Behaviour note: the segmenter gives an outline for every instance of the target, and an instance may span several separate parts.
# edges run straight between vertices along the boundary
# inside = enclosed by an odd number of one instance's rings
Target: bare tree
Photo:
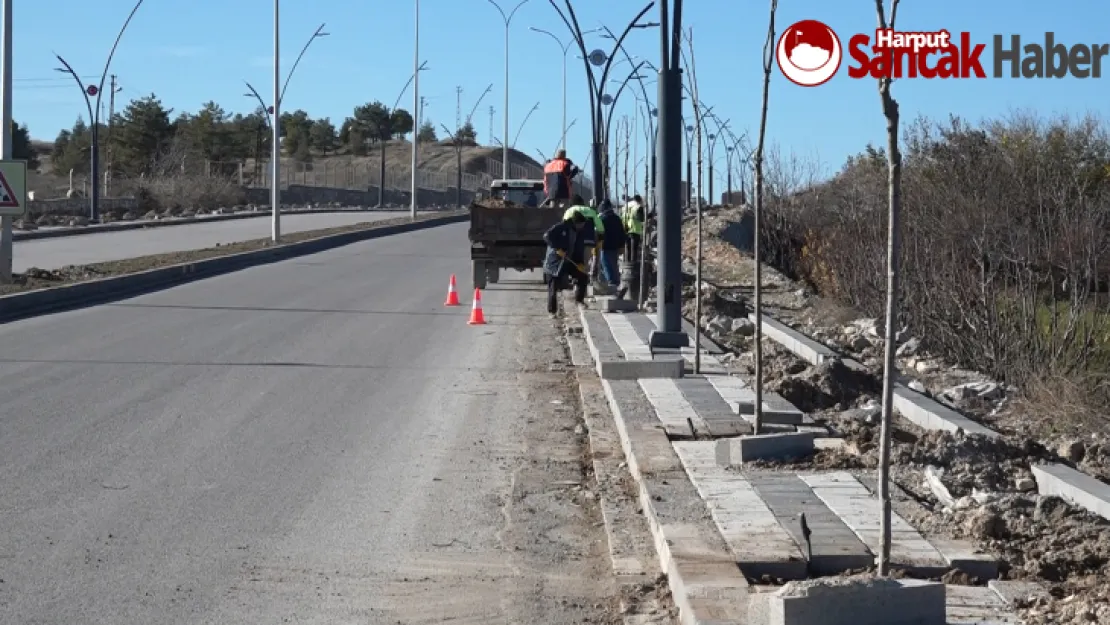
[[[760,434],[762,427],[763,368],[762,347],[762,260],[760,247],[761,233],[761,219],[764,201],[764,155],[768,108],[770,80],[775,56],[775,22],[778,0],[771,0],[768,30],[763,52],[763,83],[760,126],[754,160],[756,196],[753,219],[753,299],[755,317],[754,348],[754,404],[753,433]]]
[[[884,368],[883,384],[878,487],[881,504],[881,529],[878,559],[878,572],[882,577],[889,574],[892,529],[891,525],[892,507],[890,491],[890,468],[892,412],[892,394],[895,375],[896,332],[898,317],[900,233],[900,224],[902,159],[899,147],[899,105],[890,93],[892,78],[879,78],[878,84],[883,114],[886,120],[887,138],[888,208],[886,306],[885,323]],[[899,0],[891,0],[890,20],[888,25],[882,0],[875,0],[878,24],[881,29],[894,28]],[[894,55],[891,49],[887,67],[893,67]]]

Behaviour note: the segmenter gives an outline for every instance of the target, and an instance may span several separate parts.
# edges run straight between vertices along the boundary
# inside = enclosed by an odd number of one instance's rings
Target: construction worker
[[[580,173],[580,169],[567,157],[565,149],[559,149],[556,153],[555,158],[549,161],[544,168],[544,189],[546,200],[553,203],[571,199],[572,193],[572,179]]]
[[[645,212],[642,197],[638,193],[624,207],[622,214],[625,230],[628,236],[626,258],[630,262],[636,262],[641,249],[641,243],[644,230]]]
[[[575,301],[583,306],[589,281],[584,263],[573,259],[575,250],[579,248],[581,236],[589,221],[581,212],[571,212],[559,223],[554,225],[543,235],[547,248],[543,270],[548,293],[547,306],[548,312],[554,315],[558,310],[558,292],[569,285],[570,280],[575,281]]]
[[[619,255],[627,242],[625,227],[621,216],[614,211],[611,203],[607,200],[602,203],[602,209],[598,216],[604,228],[604,235],[601,242],[600,259],[600,266],[603,279],[614,292],[620,287],[620,278]]]
[[[575,195],[571,201],[571,206],[564,212],[564,220],[569,218],[575,213],[580,213],[588,220],[580,238],[580,249],[576,250],[575,261],[581,263],[586,263],[586,256],[589,255],[592,262],[599,256],[601,242],[604,235],[604,225],[600,219],[599,214],[594,208],[586,204],[581,195]],[[590,267],[589,275],[596,275],[596,270],[599,266]]]

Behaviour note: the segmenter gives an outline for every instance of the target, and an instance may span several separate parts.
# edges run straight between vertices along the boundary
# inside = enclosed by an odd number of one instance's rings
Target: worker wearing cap
[[[585,263],[587,252],[595,261],[600,253],[602,239],[604,235],[604,226],[597,210],[586,204],[581,195],[575,195],[571,202],[571,206],[564,212],[564,220],[569,219],[576,213],[583,215],[587,221],[579,239],[579,246],[576,250],[575,262]],[[600,267],[595,267],[590,270],[591,275],[595,275],[594,269]]]

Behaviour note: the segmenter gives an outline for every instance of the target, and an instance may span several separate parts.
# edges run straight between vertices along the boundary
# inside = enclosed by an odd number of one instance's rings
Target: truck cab
[[[491,199],[497,199],[526,207],[539,207],[545,199],[544,184],[542,180],[513,179],[509,180],[498,179],[491,182],[490,195]]]

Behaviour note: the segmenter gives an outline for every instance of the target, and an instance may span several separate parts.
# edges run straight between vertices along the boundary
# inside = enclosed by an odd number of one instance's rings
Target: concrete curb
[[[968,418],[925,395],[911,389],[900,381],[894,384],[894,408],[906,419],[927,430],[941,430],[956,433],[961,431],[967,434],[978,434],[989,437],[999,437],[998,433]],[[864,370],[863,365],[855,360],[839,354],[827,346],[763,313],[763,330],[764,334],[810,364],[817,365],[834,358],[839,358],[848,367],[857,370]],[[750,314],[749,319],[755,323],[755,314]]]
[[[898,381],[894,384],[893,405],[895,410],[909,421],[924,429],[948,431],[954,433],[977,434],[992,438],[1001,437],[1000,433],[968,418],[956,411]],[[1032,468],[1040,494],[1060,496],[1075,505],[1110,520],[1110,486],[1080,471],[1059,464]],[[864,367],[855,360],[842,356],[827,346],[763,313],[763,331],[767,336],[810,364],[817,365],[831,358],[839,357],[848,367],[859,370]],[[749,318],[754,322],[756,317],[753,313]],[[906,379],[900,373],[899,378]]]
[[[733,556],[722,542],[718,545],[710,544],[700,536],[697,525],[666,523],[655,509],[657,495],[649,487],[649,475],[678,479],[687,479],[680,460],[663,430],[655,429],[630,431],[609,380],[601,378],[600,383],[605,396],[628,468],[638,491],[640,505],[652,536],[661,571],[667,575],[667,582],[682,625],[740,625],[745,622],[750,589]],[[596,367],[600,353],[591,337],[583,310],[579,320],[583,327],[583,337]],[[716,528],[707,520],[707,526],[713,535],[719,535]],[[635,448],[640,448],[641,454],[637,456]]]
[[[63,286],[0,296],[0,324],[34,316],[109,302],[251,267],[324,251],[362,241],[465,221],[470,218],[467,212],[419,219],[414,222],[384,226],[370,225],[364,229],[325,236],[274,247],[216,257],[193,262],[157,268],[137,273],[116,276]]]
[[[246,219],[272,216],[268,209],[264,211],[240,212],[228,214],[206,215],[189,218],[176,218],[161,220],[142,220],[71,227],[62,227],[45,230],[17,231],[13,233],[13,241],[34,240],[134,230]],[[363,208],[350,207],[346,208],[318,209],[283,209],[280,215],[322,214],[356,212],[408,212],[409,208]],[[433,209],[419,209],[429,212]]]

